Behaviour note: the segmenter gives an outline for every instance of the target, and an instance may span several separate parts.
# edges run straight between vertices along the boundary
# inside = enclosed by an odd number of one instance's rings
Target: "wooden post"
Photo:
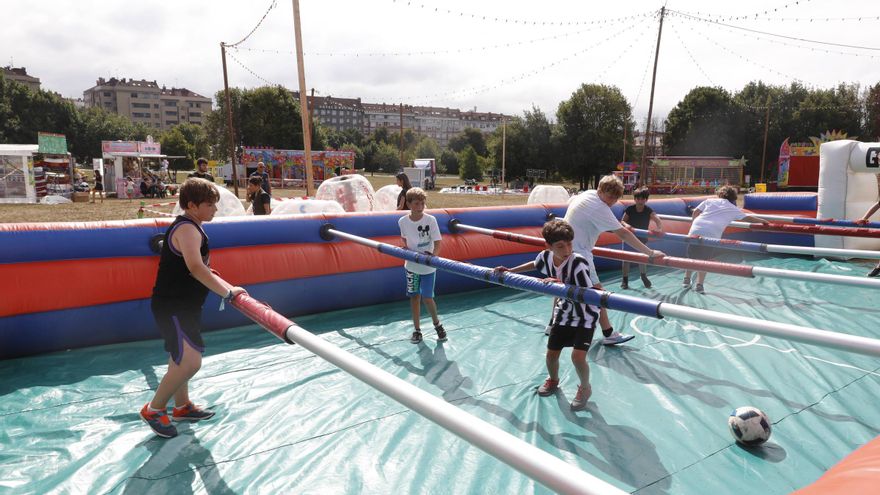
[[[653,71],[648,113],[644,141],[643,150],[640,167],[641,173],[640,179],[644,185],[648,185],[648,176],[647,171],[648,169],[646,159],[647,155],[648,141],[650,134],[650,130],[652,115],[654,97],[660,44],[661,40],[663,22],[665,14],[665,5],[660,9],[660,17],[658,34]]]
[[[311,152],[311,129],[308,99],[306,92],[306,85],[304,71],[304,63],[302,47],[302,38],[300,24],[300,19],[299,0],[292,0],[293,6],[293,13],[299,86],[300,90],[301,115],[303,134],[305,160],[306,196],[313,196],[315,193]]]
[[[404,104],[400,103],[399,114],[400,118],[399,139],[399,157],[400,167],[402,168],[405,166],[403,156],[403,127],[404,123],[403,116],[403,105]]]
[[[228,137],[230,145],[230,154],[232,174],[232,180],[236,197],[239,196],[236,162],[235,143],[233,123],[233,118],[231,104],[231,100],[228,83],[227,69],[225,49],[225,45],[222,41],[220,44],[221,48],[223,74],[225,97],[225,101],[227,112],[227,117]]]
[[[502,161],[501,184],[501,190],[503,195],[504,190],[506,165],[506,117],[502,115]]]
[[[771,101],[771,96],[768,94],[766,105],[765,125],[764,136],[762,159],[760,166],[761,168],[761,178],[760,182],[764,184],[764,171],[766,159],[766,152],[768,136],[769,126],[770,105]]]

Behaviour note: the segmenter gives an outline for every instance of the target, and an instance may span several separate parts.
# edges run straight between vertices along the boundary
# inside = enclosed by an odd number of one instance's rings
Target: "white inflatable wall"
[[[532,190],[527,201],[527,204],[566,204],[569,200],[569,193],[564,187],[556,185],[537,185]]]
[[[818,191],[818,206],[817,217],[821,219],[826,218],[854,220],[858,219],[872,206],[878,201],[878,174],[880,174],[880,143],[866,143],[850,140],[840,140],[821,144],[820,149],[820,165]],[[815,242],[816,247],[855,249],[880,250],[880,239],[856,238],[818,235]],[[880,222],[880,211],[871,220]]]

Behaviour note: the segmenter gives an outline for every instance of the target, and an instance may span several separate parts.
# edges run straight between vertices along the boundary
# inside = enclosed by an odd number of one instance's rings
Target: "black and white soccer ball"
[[[771,424],[769,419],[764,412],[755,407],[749,406],[736,408],[730,415],[728,419],[729,430],[736,441],[741,444],[747,446],[755,446],[760,445],[767,441],[771,435]]]

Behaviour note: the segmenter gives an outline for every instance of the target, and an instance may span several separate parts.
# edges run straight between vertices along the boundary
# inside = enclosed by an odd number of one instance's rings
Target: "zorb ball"
[[[334,177],[321,182],[314,199],[321,200],[336,201],[348,212],[359,212],[372,211],[376,208],[373,188],[367,179],[360,175],[354,174]]]
[[[224,187],[214,184],[215,189],[219,191],[220,199],[217,205],[218,210],[214,217],[238,216],[242,216],[246,214],[245,209],[240,199],[233,193]],[[183,214],[179,201],[175,205],[172,214],[176,216]]]
[[[293,215],[317,213],[331,214],[336,213],[344,213],[342,206],[334,201],[330,201],[309,199],[300,199],[296,198],[281,202],[277,206],[273,206],[270,216],[281,215]]]
[[[569,200],[569,193],[564,187],[556,185],[537,185],[531,192],[527,201],[527,204],[566,204]]]
[[[382,187],[376,191],[374,196],[375,200],[375,206],[374,210],[381,211],[393,211],[397,209],[397,205],[398,197],[402,189],[401,187],[395,184],[391,184]]]
[[[757,408],[750,406],[736,408],[729,417],[728,421],[729,429],[735,440],[739,443],[746,446],[755,446],[760,445],[767,441],[771,434],[771,426],[770,421],[766,414]]]

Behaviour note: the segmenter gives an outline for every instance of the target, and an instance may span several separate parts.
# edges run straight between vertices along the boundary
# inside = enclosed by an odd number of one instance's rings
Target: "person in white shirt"
[[[736,205],[738,193],[733,186],[721,186],[716,191],[717,198],[708,199],[699,204],[693,211],[689,236],[695,236],[714,239],[720,239],[725,229],[732,221],[741,220],[746,222],[768,224],[767,220],[748,215]],[[688,244],[688,257],[694,259],[709,260],[714,257],[714,249],[710,246],[694,244]],[[699,270],[696,275],[695,291],[701,294],[705,293],[703,284],[707,273]],[[686,271],[682,285],[685,288],[689,288],[691,283],[691,271]]]
[[[405,198],[410,211],[408,215],[401,217],[398,222],[404,247],[412,251],[435,256],[439,255],[441,243],[441,235],[436,218],[424,212],[426,204],[426,193],[422,188],[414,187],[407,191]],[[420,316],[421,302],[425,305],[431,315],[438,341],[447,341],[447,334],[439,319],[436,305],[434,298],[435,268],[427,266],[407,260],[404,265],[406,277],[406,293],[410,300],[414,329],[410,341],[414,344],[422,343],[422,333],[420,327]]]
[[[602,177],[596,190],[590,190],[576,196],[571,200],[564,218],[575,230],[574,251],[587,259],[590,269],[590,275],[594,288],[602,290],[593,259],[592,251],[602,232],[609,231],[636,250],[654,259],[665,256],[663,252],[649,248],[618,221],[611,209],[623,194],[625,186],[617,176],[609,175]],[[604,338],[602,342],[605,345],[615,345],[631,340],[633,335],[624,335],[614,331],[607,314],[607,310],[602,307],[599,320]]]

